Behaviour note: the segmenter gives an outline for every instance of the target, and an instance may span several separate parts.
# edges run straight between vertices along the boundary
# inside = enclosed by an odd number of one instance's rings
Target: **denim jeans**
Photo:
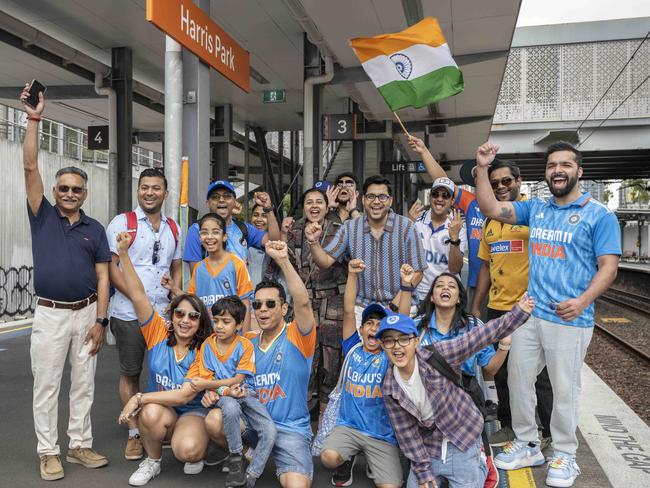
[[[443,478],[447,479],[449,488],[483,488],[487,474],[487,467],[485,463],[481,458],[480,439],[465,452],[461,451],[450,442],[447,445],[446,461],[443,463],[441,459],[434,458],[431,462],[431,468],[436,480],[437,485],[440,486]],[[408,477],[407,488],[418,488],[418,484],[417,479],[412,470]]]
[[[240,419],[244,420],[245,424],[256,433],[258,441],[252,461],[248,469],[248,473],[255,478],[259,478],[263,472],[267,461],[275,443],[276,435],[276,427],[266,409],[259,401],[256,394],[252,391],[242,398],[237,398],[222,396],[215,406],[221,409],[223,417],[224,431],[228,444],[230,453],[242,454],[243,449],[240,426]]]

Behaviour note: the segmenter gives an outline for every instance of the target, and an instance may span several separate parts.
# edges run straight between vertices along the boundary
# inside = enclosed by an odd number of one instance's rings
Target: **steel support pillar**
[[[168,181],[168,189],[169,193],[165,203],[165,214],[178,221],[181,186],[182,164],[182,150],[183,94],[183,85],[182,50],[181,45],[167,35],[166,40],[165,63],[165,125],[163,146],[165,174]]]
[[[284,132],[279,130],[278,135],[278,144],[279,166],[279,180],[278,187],[279,191],[280,199],[282,199],[284,194]],[[279,203],[282,204],[282,202]]]
[[[258,146],[258,153],[263,171],[263,183],[264,191],[268,192],[272,201],[274,207],[279,210],[279,203],[281,196],[279,195],[273,174],[273,170],[266,142],[265,133],[260,127],[254,127],[253,129],[257,146]]]
[[[313,182],[320,180],[323,173],[323,166],[322,121],[321,123],[322,115],[322,109],[323,85],[315,85],[313,88],[313,127],[312,131],[313,135]]]
[[[358,189],[361,193],[361,187],[364,180],[364,174],[365,154],[366,140],[354,140],[352,144],[352,170],[355,177],[358,182],[359,187]],[[363,129],[365,125],[365,118],[363,113],[356,102],[353,102],[352,109],[353,109],[353,113],[357,115],[357,129]],[[364,131],[362,130],[358,132]]]
[[[232,105],[227,104],[215,106],[214,119],[214,124],[212,124],[212,132],[210,145],[211,149],[212,157],[211,176],[212,180],[223,179],[228,179],[229,175],[229,146],[232,139]]]
[[[117,109],[117,119],[116,123],[117,131],[117,212],[122,213],[132,209],[132,142],[133,122],[132,107],[133,95],[132,88],[133,84],[132,75],[132,50],[127,47],[112,48],[112,70],[111,85],[115,92]]]
[[[198,59],[196,55],[184,48],[182,49],[184,102],[183,111],[183,154],[189,158],[189,206],[196,210],[205,210],[206,197],[205,193],[210,180],[210,77],[209,66]],[[210,0],[193,0],[196,7],[201,8],[206,14],[210,15]]]

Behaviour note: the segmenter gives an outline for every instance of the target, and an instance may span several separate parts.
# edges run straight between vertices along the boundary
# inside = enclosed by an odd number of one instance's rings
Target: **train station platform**
[[[619,265],[619,269],[630,271],[642,272],[643,273],[650,274],[650,263],[633,262],[629,262],[621,261]]]
[[[588,366],[583,367],[582,411],[579,427],[580,444],[578,460],[582,473],[574,486],[578,488],[635,488],[650,485],[650,429]],[[3,413],[1,426],[0,461],[0,487],[42,487],[48,483],[40,479],[32,417],[32,382],[29,353],[30,325],[23,325],[0,329],[0,382],[3,386],[3,393],[0,397],[0,409]],[[66,477],[55,484],[60,488],[85,486],[89,487],[128,486],[128,478],[137,467],[137,462],[125,460],[122,455],[127,432],[117,424],[120,406],[117,394],[118,364],[116,347],[106,345],[100,353],[96,375],[96,390],[92,416],[95,441],[94,447],[111,461],[109,467],[91,470],[64,462]],[[151,487],[174,487],[186,485],[198,488],[221,486],[226,478],[218,468],[206,467],[200,475],[183,475],[182,464],[174,459],[170,450],[165,449],[163,456],[163,473],[149,483]],[[546,470],[542,467],[501,473],[500,488],[524,488],[543,487]],[[59,441],[64,455],[67,447],[66,427],[68,414],[69,368],[64,373],[59,406]],[[314,488],[331,486],[328,472],[315,460]],[[365,478],[363,461],[355,466],[354,486],[364,488],[374,486]],[[263,488],[279,485],[275,479],[272,467],[268,467],[256,486]]]

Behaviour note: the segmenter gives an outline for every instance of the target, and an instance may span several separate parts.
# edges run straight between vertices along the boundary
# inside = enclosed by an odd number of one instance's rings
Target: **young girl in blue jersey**
[[[226,250],[227,237],[225,220],[219,215],[215,213],[208,213],[199,220],[199,234],[201,242],[207,253],[207,257],[196,265],[192,274],[188,288],[188,292],[198,295],[209,308],[221,298],[227,296],[236,295],[242,300],[247,310],[246,317],[244,321],[244,330],[248,330],[250,322],[249,305],[249,300],[253,290],[252,283],[245,262],[234,254]],[[180,290],[174,290],[175,294]]]
[[[348,265],[348,275],[344,296],[342,347],[345,356],[340,404],[336,424],[325,440],[320,458],[325,467],[334,470],[331,481],[334,486],[350,486],[353,482],[352,472],[357,453],[364,453],[375,485],[385,488],[396,488],[402,485],[403,480],[397,441],[386,410],[381,392],[381,385],[390,363],[375,335],[382,319],[392,311],[377,303],[372,303],[363,310],[360,327],[357,331],[355,308],[358,286],[358,277],[365,269],[365,263],[359,259],[352,259]],[[400,292],[397,298],[400,311],[408,313],[411,301],[411,291],[407,293]],[[401,279],[407,276],[411,279],[415,272],[409,264],[403,264],[400,270]]]
[[[185,462],[185,472],[191,475],[201,471],[209,440],[205,421],[206,411],[189,385],[185,386],[185,377],[194,366],[197,353],[202,342],[211,332],[209,313],[200,299],[194,295],[182,294],[175,297],[170,304],[170,321],[166,322],[152,307],[143,286],[128,256],[128,249],[132,238],[126,231],[117,235],[117,248],[129,297],[133,303],[148,350],[147,354],[148,382],[147,393],[138,393],[127,402],[118,420],[122,424],[139,412],[138,424],[148,456],[130,478],[129,483],[134,486],[141,486],[160,473],[163,440],[170,439],[173,453],[178,460]]]
[[[247,311],[245,306],[238,297],[228,296],[218,300],[212,307],[214,333],[202,345],[198,356],[196,376],[192,377],[191,387],[197,392],[209,390],[204,399],[203,404],[214,403],[221,412],[223,420],[223,429],[230,454],[228,462],[228,474],[224,486],[243,486],[252,487],[263,472],[268,458],[275,443],[276,433],[275,425],[269,414],[258,398],[255,388],[254,375],[256,371],[254,350],[251,342],[238,334],[241,329]],[[240,426],[242,420],[254,432],[257,438],[253,460],[246,471]],[[241,385],[245,395],[230,396],[230,388]]]

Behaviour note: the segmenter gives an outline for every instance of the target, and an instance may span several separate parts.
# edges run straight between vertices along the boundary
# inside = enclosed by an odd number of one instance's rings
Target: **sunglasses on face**
[[[355,186],[355,184],[354,180],[340,180],[337,184],[337,186],[342,187],[351,187]]]
[[[235,196],[230,193],[214,193],[210,195],[210,200],[211,200],[220,201],[218,200],[228,201],[232,200]]]
[[[500,185],[502,185],[506,187],[510,187],[514,181],[514,177],[505,177],[500,180],[493,180],[490,182],[493,189],[497,189]]]
[[[414,338],[415,340],[415,336],[409,336],[407,337],[403,336],[396,339],[391,338],[387,338],[381,341],[385,349],[393,349],[398,344],[402,347],[407,347]]]
[[[444,192],[432,192],[431,194],[431,198],[436,199],[441,198],[445,200],[447,200],[451,199],[451,195],[447,192],[443,191]]]
[[[180,320],[185,318],[186,316],[192,321],[197,321],[200,319],[201,315],[199,312],[195,311],[187,311],[183,309],[176,308],[173,314],[175,318]]]
[[[153,246],[152,263],[154,265],[158,263],[160,259],[159,258],[159,252],[161,247],[160,242],[161,241],[155,241]]]
[[[78,195],[83,193],[85,188],[77,186],[60,185],[57,187],[57,191],[62,194],[67,194],[70,190],[74,194]]]
[[[266,304],[267,309],[274,309],[276,306],[278,302],[277,301],[273,299],[268,299],[270,300],[253,300],[252,302],[252,306],[254,310],[259,310],[261,309],[263,304]]]
[[[383,203],[387,202],[390,197],[389,195],[385,194],[374,194],[370,193],[363,196],[370,202],[373,202],[378,199],[381,203]]]

